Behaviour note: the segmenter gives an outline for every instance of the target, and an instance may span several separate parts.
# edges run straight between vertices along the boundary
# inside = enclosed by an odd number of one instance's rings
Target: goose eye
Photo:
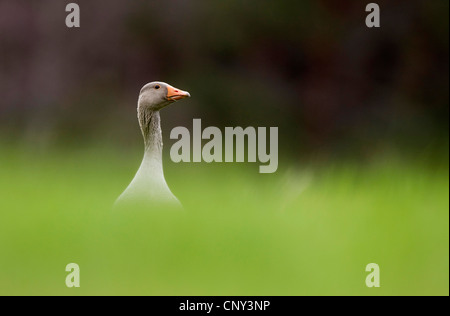
[[[161,86],[157,85],[153,88],[158,89],[160,89],[160,87]]]

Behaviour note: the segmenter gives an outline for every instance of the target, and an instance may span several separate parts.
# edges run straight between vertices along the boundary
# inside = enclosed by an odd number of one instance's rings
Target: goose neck
[[[144,140],[145,148],[145,159],[149,159],[158,161],[162,161],[162,134],[160,122],[160,115],[159,111],[143,110],[138,111],[138,118]]]

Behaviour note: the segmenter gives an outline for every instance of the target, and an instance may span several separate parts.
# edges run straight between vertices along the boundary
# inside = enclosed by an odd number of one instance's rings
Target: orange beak
[[[170,101],[175,101],[186,98],[190,97],[190,95],[188,92],[169,86],[167,88],[168,91],[167,92],[166,98]]]

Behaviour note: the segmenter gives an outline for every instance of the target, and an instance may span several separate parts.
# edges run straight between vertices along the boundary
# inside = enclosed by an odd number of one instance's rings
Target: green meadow
[[[449,295],[449,182],[448,161],[439,166],[397,159],[381,159],[365,164],[338,162],[331,164],[298,163],[281,161],[277,174],[258,174],[258,164],[204,164],[188,163],[174,164],[165,156],[164,167],[168,184],[185,207],[185,212],[175,213],[153,212],[111,220],[111,205],[132,178],[140,163],[141,153],[89,148],[57,150],[39,152],[3,145],[0,154],[0,295]],[[370,262],[380,265],[381,288],[367,288],[365,268]],[[66,265],[73,262],[80,266],[81,288],[66,288]]]

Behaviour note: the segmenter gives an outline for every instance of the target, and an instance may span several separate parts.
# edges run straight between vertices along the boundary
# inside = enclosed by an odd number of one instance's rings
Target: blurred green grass
[[[108,149],[57,150],[41,153],[2,146],[0,156],[0,295],[449,295],[449,192],[448,165],[432,169],[422,164],[386,160],[366,166],[336,163],[331,166],[303,165],[288,167],[282,165],[275,175],[259,175],[256,165],[204,164],[174,164],[165,159],[166,177],[169,185],[185,206],[187,214],[171,215],[149,213],[145,218],[129,219],[110,225],[110,206],[130,181],[140,162],[140,154],[120,152]],[[379,264],[381,271],[381,287],[368,289],[365,285],[365,266],[372,262]],[[81,271],[81,287],[69,289],[65,285],[65,266],[72,262],[79,264]]]

